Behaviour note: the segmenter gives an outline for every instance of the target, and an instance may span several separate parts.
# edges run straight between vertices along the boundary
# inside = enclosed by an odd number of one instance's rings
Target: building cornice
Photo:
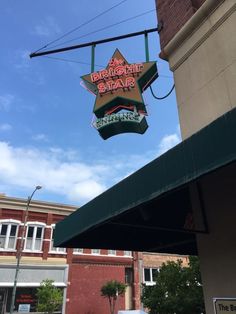
[[[70,205],[66,205],[57,203],[49,202],[44,201],[32,200],[30,204],[30,211],[46,213],[51,213],[61,215],[68,215],[75,211],[78,207]],[[27,203],[27,199],[10,197],[4,195],[0,195],[0,209],[4,209],[23,210],[26,208]]]
[[[169,58],[175,51],[178,48],[197,30],[200,26],[221,4],[227,0],[211,0],[206,0],[200,8],[196,12],[176,34],[160,53],[160,58],[165,60],[169,60]],[[215,27],[223,23],[227,16],[223,16],[214,26],[213,24],[209,31],[203,36],[202,36],[201,40],[196,43],[192,49],[191,53],[200,46],[201,43],[208,38],[213,31]],[[233,4],[234,0],[232,0],[232,4],[231,7],[231,11],[235,9]]]

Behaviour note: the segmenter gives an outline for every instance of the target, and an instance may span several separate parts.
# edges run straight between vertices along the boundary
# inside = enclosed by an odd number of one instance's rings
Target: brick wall
[[[183,26],[192,16],[205,1],[206,0],[156,0],[156,4],[158,20],[159,26],[162,22],[163,26],[159,33],[160,39],[161,49],[163,49],[166,45]]]
[[[158,254],[147,253],[143,253],[143,267],[150,268],[157,268],[161,266],[164,262],[171,261],[176,261],[179,259],[183,261],[183,266],[187,266],[188,264],[188,256],[176,256],[168,254]]]
[[[141,252],[134,252],[133,255],[134,259],[133,260],[133,272],[134,276],[133,291],[133,305],[134,309],[138,309],[141,308],[141,287],[140,282],[141,278],[140,273],[141,269],[140,268],[140,261],[142,260],[143,256]]]
[[[100,296],[100,290],[103,284],[109,280],[115,279],[125,283],[125,272],[126,268],[133,269],[133,258],[129,257],[125,257],[123,251],[116,251],[116,256],[108,256],[108,250],[101,250],[99,255],[93,255],[91,249],[84,249],[83,254],[73,254],[73,249],[68,248],[66,253],[54,252],[50,252],[50,243],[52,230],[51,225],[56,223],[64,218],[64,215],[55,214],[48,212],[38,212],[29,210],[27,222],[34,222],[45,223],[43,235],[42,251],[38,252],[32,251],[22,251],[22,263],[27,260],[32,257],[30,263],[40,263],[60,265],[66,263],[69,267],[68,280],[69,282],[66,297],[67,298],[66,309],[66,314],[110,314],[108,300]],[[25,210],[15,209],[0,208],[0,219],[13,219],[23,223],[25,215]],[[0,250],[0,263],[4,264],[6,257],[12,258],[16,255],[16,251],[12,250]],[[128,298],[131,302],[133,306],[140,303],[139,292],[139,286],[137,282],[137,285],[132,286],[135,297],[131,301],[132,295]],[[119,309],[125,309],[125,297],[119,297],[118,303]],[[23,227],[21,223],[18,230],[17,248],[19,248]],[[135,267],[136,271],[139,268]],[[134,277],[138,280],[137,276]]]
[[[68,286],[66,310],[66,313],[73,314],[110,314],[108,300],[100,295],[100,290],[103,284],[112,279],[115,279],[119,281],[124,282],[125,278],[125,268],[121,266],[105,264],[95,264],[79,263],[70,265],[69,279],[70,285]],[[125,302],[124,297],[119,297],[118,301],[118,305],[120,309],[125,309]]]

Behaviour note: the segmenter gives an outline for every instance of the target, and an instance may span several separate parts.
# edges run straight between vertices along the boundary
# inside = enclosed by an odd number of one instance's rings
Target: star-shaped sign
[[[106,68],[106,69],[82,76],[85,85],[90,91],[96,95],[96,98],[93,112],[94,112],[98,119],[102,117],[106,114],[106,112],[113,108],[117,108],[116,111],[118,111],[125,106],[135,106],[139,112],[147,113],[143,100],[142,93],[158,76],[156,62],[149,62],[129,64],[117,48],[116,49]]]

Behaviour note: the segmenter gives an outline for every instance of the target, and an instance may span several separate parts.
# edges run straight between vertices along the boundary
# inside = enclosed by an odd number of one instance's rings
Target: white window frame
[[[55,229],[55,224],[54,224],[52,225],[51,226],[51,231],[50,244],[50,248],[49,253],[56,254],[66,254],[66,248],[59,247],[55,247],[53,246],[54,242],[53,236],[53,232]]]
[[[16,251],[16,244],[18,236],[19,227],[20,223],[20,221],[12,219],[1,219],[0,222],[0,232],[1,234],[2,225],[8,225],[7,228],[7,232],[6,232],[4,248],[0,248],[1,251]],[[14,245],[13,248],[8,248],[9,242],[11,235],[10,237],[11,228],[12,226],[16,226],[16,232],[14,241]]]
[[[37,222],[27,222],[26,227],[27,227],[26,230],[24,245],[24,251],[27,252],[42,252],[42,248],[44,237],[44,233],[46,225],[45,223]],[[41,248],[36,250],[35,247],[36,238],[37,230],[38,227],[41,227],[42,229],[41,240],[40,247]],[[29,227],[34,227],[33,235],[32,240],[31,248],[26,248],[27,244],[27,238]]]
[[[74,248],[73,250],[73,254],[80,254],[80,255],[84,253],[83,250],[83,248]]]
[[[159,268],[151,267],[144,267],[143,270],[143,283],[148,286],[151,286],[156,285],[156,281],[154,281],[153,276],[153,270],[155,270],[159,271]],[[150,277],[150,281],[145,281],[145,269],[148,269],[149,271]]]
[[[123,253],[125,257],[132,257],[132,251],[124,251],[124,253]]]
[[[116,250],[108,250],[108,255],[111,256],[116,256]]]
[[[94,255],[100,255],[100,249],[91,249],[91,254]]]

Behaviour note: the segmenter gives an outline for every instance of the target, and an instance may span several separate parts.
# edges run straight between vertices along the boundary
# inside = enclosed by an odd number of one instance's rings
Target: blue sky
[[[125,0],[107,0],[99,1],[71,0],[67,1],[49,0],[33,1],[25,0],[17,1],[9,0],[0,2],[1,17],[0,84],[0,192],[14,197],[27,197],[37,185],[42,185],[43,189],[37,192],[36,199],[76,205],[80,206],[169,149],[180,141],[179,126],[175,91],[168,98],[162,101],[155,100],[148,89],[143,95],[147,107],[149,128],[144,135],[134,134],[121,134],[104,141],[91,125],[95,97],[80,86],[81,76],[90,73],[91,47],[53,55],[49,57],[71,60],[71,62],[42,57],[30,59],[29,54],[110,8],[120,3],[117,7],[48,47],[79,44],[156,27],[157,23],[154,0]],[[96,46],[95,60],[96,71],[106,66],[115,49],[118,48],[130,63],[145,61],[144,37],[141,36]],[[151,33],[149,37],[150,61],[157,61],[160,77],[151,85],[158,96],[165,95],[173,85],[173,79],[167,63],[157,57],[160,51],[158,33]],[[114,26],[110,26],[130,18],[134,19]]]

